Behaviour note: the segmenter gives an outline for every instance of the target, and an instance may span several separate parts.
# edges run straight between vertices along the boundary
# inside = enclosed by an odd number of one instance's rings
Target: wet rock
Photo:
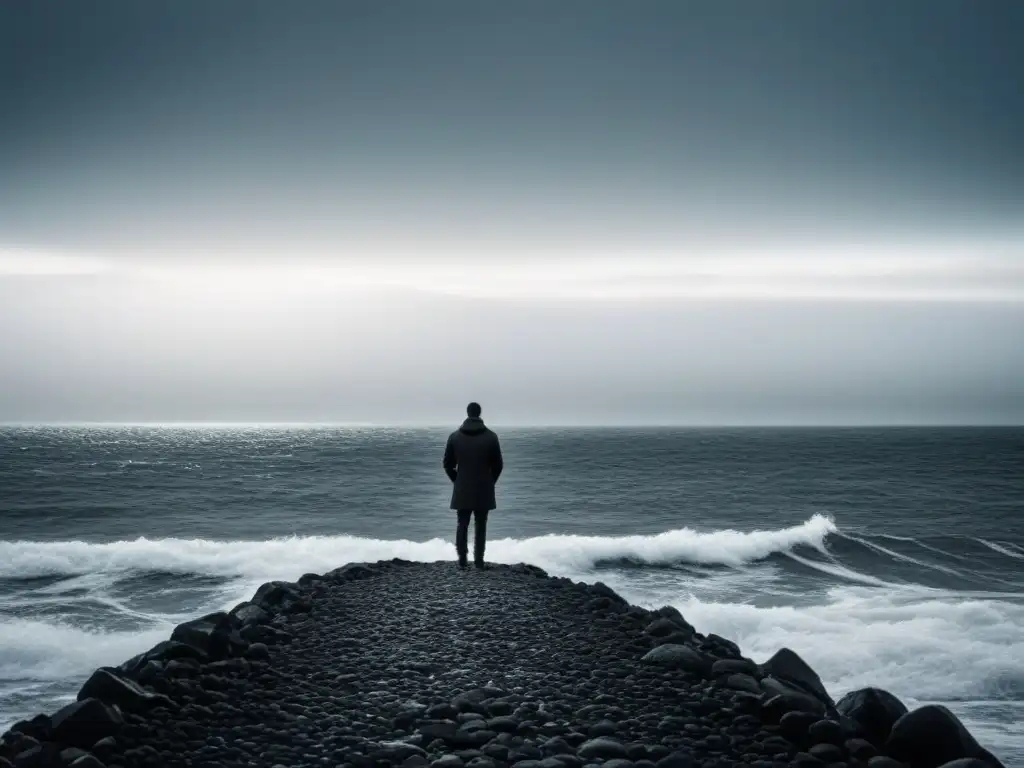
[[[645,629],[645,633],[657,638],[680,632],[681,628],[680,624],[675,620],[668,618],[660,617],[651,622]],[[692,628],[687,634],[693,635]]]
[[[779,732],[789,741],[799,746],[805,746],[809,741],[808,731],[811,725],[819,720],[818,713],[797,710],[787,712],[778,719]]]
[[[869,760],[877,754],[876,746],[866,739],[860,738],[850,738],[845,741],[844,745],[846,749],[852,757],[865,762]]]
[[[438,720],[454,720],[458,714],[458,710],[453,705],[446,703],[433,705],[428,707],[425,713],[426,717]]]
[[[453,698],[451,704],[458,712],[468,712],[468,711],[484,713],[483,703],[489,699],[499,698],[507,694],[503,691],[496,688],[484,687],[463,692]]]
[[[744,673],[734,673],[727,676],[724,681],[724,686],[733,690],[745,691],[749,693],[758,694],[762,693],[762,685],[753,677]]]
[[[230,615],[234,617],[242,626],[267,623],[272,619],[272,616],[267,610],[260,606],[249,602],[244,602],[231,610]]]
[[[760,665],[763,673],[796,686],[797,688],[830,706],[835,705],[815,671],[796,653],[789,648],[782,648],[767,661]]]
[[[762,718],[768,723],[779,723],[784,715],[791,712],[803,712],[815,715],[818,720],[824,713],[824,707],[821,702],[808,696],[791,693],[784,693],[773,696],[764,702],[761,709]]]
[[[176,708],[176,704],[165,695],[147,691],[131,680],[120,677],[111,668],[100,668],[95,671],[81,688],[77,696],[78,701],[93,698],[111,704],[115,704],[124,710],[138,710],[154,706],[165,706],[169,708]]]
[[[69,764],[73,762],[80,757],[87,755],[89,752],[83,749],[76,747],[69,747],[64,749],[59,753],[59,757],[62,763]]]
[[[426,757],[426,752],[421,748],[406,742],[398,741],[391,742],[381,742],[369,750],[369,757],[374,760],[381,760],[393,763],[401,763],[406,759],[413,756]]]
[[[727,676],[735,673],[753,676],[760,674],[760,669],[756,663],[749,659],[742,658],[738,659],[733,659],[718,659],[712,664],[711,673],[715,676]]]
[[[859,724],[863,731],[864,737],[877,747],[883,745],[888,738],[894,723],[908,711],[906,706],[895,696],[884,689],[874,688],[865,688],[849,692],[837,702],[836,708],[839,713],[850,718]]]
[[[641,662],[702,674],[710,672],[712,663],[709,658],[689,646],[674,644],[666,644],[654,648],[642,657]]]
[[[607,760],[614,759],[627,759],[628,757],[625,747],[620,741],[606,737],[598,737],[587,741],[580,745],[577,751],[578,756],[586,760],[599,759]]]
[[[231,646],[230,637],[234,628],[233,621],[225,612],[216,612],[177,626],[172,632],[171,639],[202,651],[214,659],[222,658],[227,655]]]
[[[868,764],[868,768],[907,768],[907,764],[885,755],[879,755],[869,759]]]
[[[800,752],[795,754],[789,764],[793,768],[824,768],[825,763],[817,757],[807,752]]]
[[[686,752],[676,751],[658,759],[656,763],[657,768],[693,768],[697,765],[691,753]]]
[[[50,743],[36,745],[15,755],[13,759],[14,768],[61,768],[63,764],[60,759],[61,746]]]
[[[560,757],[560,756],[573,754],[575,750],[562,736],[556,736],[548,739],[540,745],[540,749],[543,755]]]
[[[106,768],[105,764],[92,754],[86,754],[79,757],[69,764],[68,768]]]
[[[460,728],[456,722],[447,720],[438,721],[420,722],[418,726],[419,732],[429,739],[440,739],[446,742],[452,742]]]
[[[94,697],[80,701],[76,701],[64,707],[52,716],[53,739],[60,744],[87,749],[101,739],[116,734],[124,723],[123,718],[117,710]]]
[[[813,745],[808,751],[809,754],[826,764],[843,762],[846,753],[839,746],[829,743],[821,743]]]
[[[245,652],[245,658],[252,660],[268,660],[270,657],[269,647],[264,643],[260,642],[254,642],[249,645]]]
[[[980,746],[955,715],[946,707],[939,705],[928,705],[906,713],[895,722],[884,746],[884,752],[891,757],[907,763],[913,768],[938,768],[946,763],[963,758],[977,758],[1001,767],[1001,763]]]
[[[822,719],[815,722],[808,727],[808,737],[811,742],[819,744],[824,743],[838,746],[843,744],[846,736],[842,727],[838,722],[826,719]]]
[[[587,729],[587,735],[592,738],[604,736],[612,736],[617,732],[618,728],[617,724],[606,719],[597,722]]]
[[[486,724],[488,729],[500,733],[513,733],[517,731],[520,725],[520,721],[511,716],[505,715],[501,715],[487,720]]]
[[[376,568],[373,564],[361,563],[350,563],[328,572],[324,574],[324,578],[335,582],[356,581],[374,576]]]

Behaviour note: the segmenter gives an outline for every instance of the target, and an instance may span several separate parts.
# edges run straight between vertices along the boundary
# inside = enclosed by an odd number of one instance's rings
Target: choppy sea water
[[[938,701],[956,711],[982,743],[1011,765],[1024,765],[1024,429],[796,429],[700,430],[500,429],[507,466],[499,487],[499,510],[492,515],[488,560],[535,563],[553,574],[607,583],[636,604],[677,606],[697,628],[736,640],[747,655],[761,661],[783,645],[797,650],[817,670],[834,696],[864,685],[885,686],[911,705]],[[97,665],[116,664],[160,641],[179,621],[244,600],[263,581],[328,570],[346,562],[398,557],[415,560],[452,559],[454,515],[446,508],[450,486],[439,465],[447,430],[260,427],[0,427],[0,731],[21,717],[59,707]]]

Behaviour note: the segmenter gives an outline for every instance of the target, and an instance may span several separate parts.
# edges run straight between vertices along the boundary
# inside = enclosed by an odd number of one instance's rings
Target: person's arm
[[[452,439],[450,435],[446,444],[443,461],[443,469],[453,484],[456,480],[457,474],[457,466]]]
[[[494,482],[496,483],[503,470],[503,459],[499,440],[495,435],[492,461],[492,471]]]

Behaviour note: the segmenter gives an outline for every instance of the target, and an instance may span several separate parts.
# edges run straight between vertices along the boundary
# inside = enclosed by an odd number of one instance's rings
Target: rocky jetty
[[[742,765],[754,768],[867,766],[871,768],[1000,768],[1000,762],[978,744],[950,711],[933,705],[911,711],[885,690],[865,689],[833,701],[812,668],[787,648],[760,665],[749,659],[729,639],[699,633],[671,606],[652,611],[630,605],[608,587],[552,578],[531,565],[499,566],[463,573],[450,563],[388,562],[347,565],[329,573],[263,585],[248,603],[177,626],[169,640],[119,666],[98,669],[82,687],[77,700],[54,714],[18,723],[0,738],[0,768],[202,766],[401,768],[715,768]]]

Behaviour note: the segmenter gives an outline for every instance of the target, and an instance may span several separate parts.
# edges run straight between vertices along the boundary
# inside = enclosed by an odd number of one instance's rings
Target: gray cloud
[[[544,3],[213,2],[188,0],[162,5],[110,0],[73,4],[39,0],[0,7],[0,420],[247,420],[442,421],[475,396],[507,422],[1021,422],[1024,418],[1022,339],[1024,176],[1024,7],[1013,0],[914,0],[902,3],[751,3],[740,0]]]

